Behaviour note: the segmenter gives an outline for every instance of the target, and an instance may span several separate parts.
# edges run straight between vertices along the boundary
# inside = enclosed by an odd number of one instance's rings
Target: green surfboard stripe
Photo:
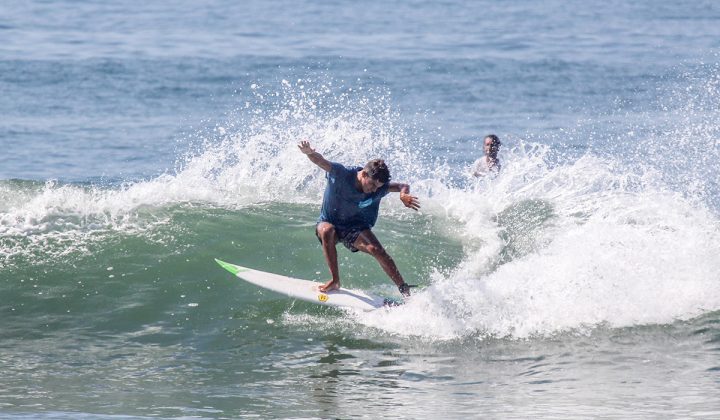
[[[231,264],[228,263],[223,261],[216,258],[215,261],[222,267],[231,273],[235,275],[236,275],[241,272],[249,270],[248,268],[243,267]]]

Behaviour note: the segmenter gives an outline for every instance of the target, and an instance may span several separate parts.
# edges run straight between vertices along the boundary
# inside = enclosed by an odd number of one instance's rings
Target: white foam
[[[546,166],[531,176],[526,170],[527,162],[536,162],[536,157],[513,156],[521,170],[507,164],[506,171],[491,185],[477,185],[462,191],[433,185],[433,196],[425,198],[425,209],[460,226],[466,245],[466,260],[448,277],[436,275],[431,284],[403,307],[391,311],[357,315],[360,322],[395,333],[438,339],[452,339],[473,336],[524,337],[550,335],[565,331],[582,331],[601,324],[619,327],[656,323],[661,324],[694,317],[720,308],[720,232],[716,215],[687,201],[681,193],[665,190],[653,173],[635,173],[591,156],[551,168]],[[511,230],[530,219],[536,203],[548,203],[552,209],[552,216],[536,229],[521,230],[533,242],[525,253],[507,261],[505,241]],[[523,203],[526,199],[537,199],[515,220],[501,220],[503,210]],[[515,182],[520,177],[526,178],[524,183]]]

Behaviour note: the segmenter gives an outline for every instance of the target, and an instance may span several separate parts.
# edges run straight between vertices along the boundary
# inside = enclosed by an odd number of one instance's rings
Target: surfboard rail
[[[327,292],[322,292],[318,289],[322,284],[318,282],[290,277],[258,270],[229,263],[216,258],[216,262],[223,268],[237,277],[247,282],[268,290],[301,300],[327,306],[351,308],[367,311],[374,310],[385,307],[396,306],[402,303],[391,299],[385,298],[360,290],[342,288]]]

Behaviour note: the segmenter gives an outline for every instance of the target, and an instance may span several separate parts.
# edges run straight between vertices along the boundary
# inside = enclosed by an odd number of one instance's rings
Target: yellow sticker
[[[326,302],[328,299],[328,295],[326,294],[319,294],[318,297],[319,301],[324,302]]]

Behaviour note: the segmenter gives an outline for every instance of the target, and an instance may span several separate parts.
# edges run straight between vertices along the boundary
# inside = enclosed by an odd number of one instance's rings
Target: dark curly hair
[[[389,170],[383,159],[372,159],[365,165],[364,170],[370,177],[371,179],[379,181],[383,183],[388,183],[391,177]]]

